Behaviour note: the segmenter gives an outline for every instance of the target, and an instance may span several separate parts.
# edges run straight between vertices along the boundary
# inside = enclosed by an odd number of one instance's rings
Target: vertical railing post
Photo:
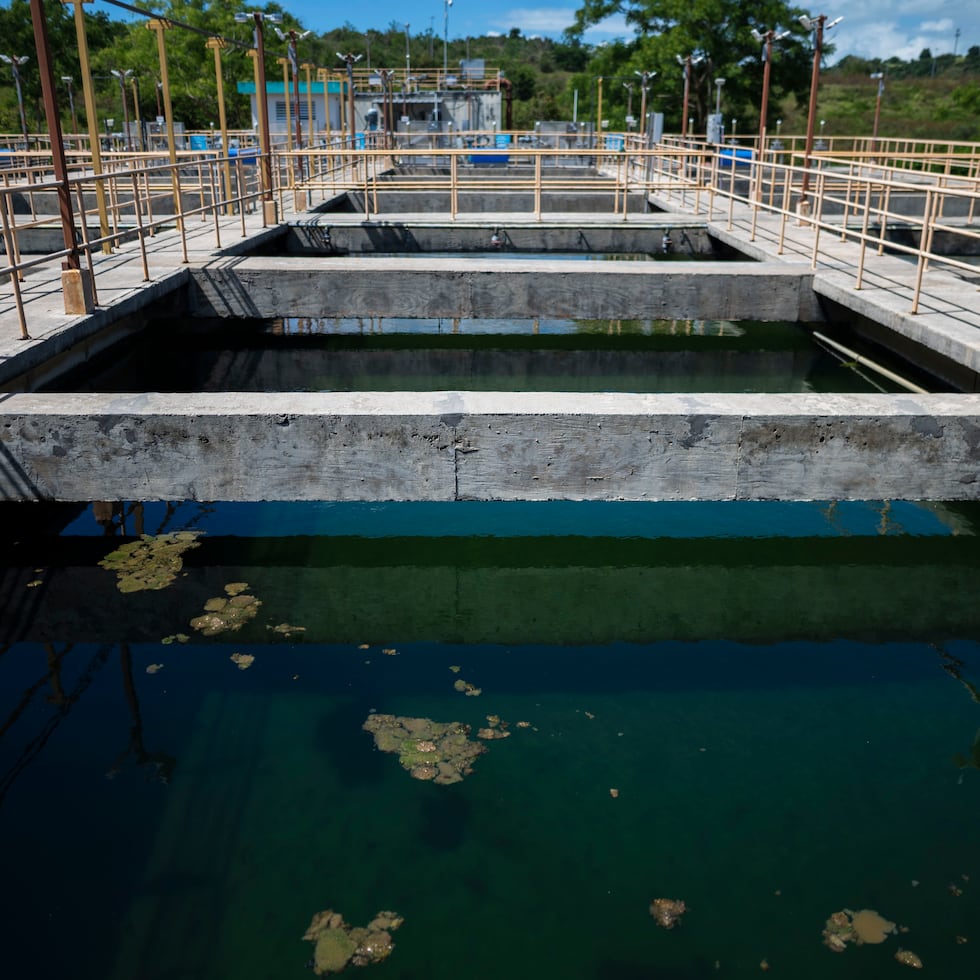
[[[101,152],[101,139],[89,58],[89,53],[83,8],[83,4],[92,0],[62,0],[64,4],[71,3],[74,8],[74,18],[88,130],[93,172],[96,178],[95,189],[100,226],[100,236],[102,240],[102,250],[106,255],[112,251],[109,235],[109,226],[104,187],[98,178],[103,172]]]
[[[542,214],[542,158],[540,148],[535,149],[534,162],[534,215],[536,220],[541,220]]]

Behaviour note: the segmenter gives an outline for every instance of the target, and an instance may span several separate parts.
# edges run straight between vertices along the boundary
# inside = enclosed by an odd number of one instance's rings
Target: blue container
[[[509,154],[486,152],[488,153],[479,153],[473,154],[468,157],[470,163],[474,165],[492,165],[507,164],[510,158]]]
[[[193,151],[203,151],[208,149],[208,137],[205,135],[190,135],[190,149]]]
[[[243,149],[236,147],[230,147],[228,154],[230,158],[240,157],[244,166],[254,166],[257,162],[257,158],[260,152],[255,148],[247,148]]]
[[[623,151],[625,147],[625,138],[622,136],[606,136],[606,149],[612,151]]]
[[[752,162],[754,155],[754,151],[750,148],[742,148],[731,146],[727,146],[720,149],[718,163],[720,167],[730,168],[734,165],[736,168],[741,167],[748,167]]]
[[[354,145],[356,149],[366,149],[366,143],[365,134],[362,132],[355,132],[355,138]]]
[[[494,141],[494,145],[497,147],[507,147],[511,145],[512,138],[510,134],[495,134]]]

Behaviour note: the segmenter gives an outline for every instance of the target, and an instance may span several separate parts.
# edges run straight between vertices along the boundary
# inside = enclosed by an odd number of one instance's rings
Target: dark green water
[[[667,392],[861,392],[902,390],[893,382],[820,346],[805,327],[792,323],[710,320],[622,320],[421,318],[393,317],[320,318],[267,321],[168,319],[146,328],[135,343],[114,348],[57,381],[59,390],[108,391],[312,391],[418,390]],[[873,356],[904,375],[909,372],[877,351]]]
[[[763,958],[775,974],[808,980],[902,975],[893,957],[900,946],[917,952],[934,978],[980,975],[980,771],[964,765],[980,727],[977,508],[898,504],[595,504],[209,505],[189,503],[127,508],[99,524],[90,506],[44,531],[31,526],[35,512],[1,507],[0,750],[4,975],[17,978],[304,978],[312,946],[301,939],[313,913],[332,906],[355,925],[390,907],[405,916],[392,958],[369,975],[404,979],[623,980],[758,976]],[[480,725],[493,713],[511,722],[512,737],[492,742],[463,783],[445,787],[413,780],[360,729],[372,710]],[[203,531],[176,581],[161,591],[123,594],[99,560],[136,532]],[[835,955],[820,943],[825,919],[840,908],[874,908],[909,932]],[[204,638],[187,625],[229,582],[245,582],[264,605],[239,632]],[[671,932],[654,925],[648,902],[660,896],[684,899],[690,911]],[[268,628],[283,622],[307,628],[289,640]],[[477,698],[453,690],[459,677],[483,689]],[[247,671],[229,660],[233,653],[255,655]],[[193,635],[187,644],[160,642],[179,631]]]

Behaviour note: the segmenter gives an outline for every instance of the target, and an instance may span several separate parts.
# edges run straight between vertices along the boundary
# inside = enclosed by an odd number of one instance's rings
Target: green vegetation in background
[[[664,113],[666,130],[677,133],[682,117],[683,71],[677,57],[702,56],[692,70],[689,103],[689,132],[704,133],[706,116],[715,109],[715,78],[725,77],[721,106],[728,130],[749,135],[758,129],[763,66],[752,31],[787,25],[792,35],[775,46],[771,76],[769,130],[781,118],[784,135],[805,131],[812,56],[810,36],[796,21],[801,9],[776,0],[725,0],[725,17],[718,15],[719,0],[585,0],[562,40],[525,36],[514,26],[507,35],[449,39],[447,61],[456,67],[463,58],[480,58],[503,71],[511,84],[514,128],[531,129],[537,121],[570,121],[577,92],[578,120],[595,122],[599,77],[603,77],[602,114],[614,131],[624,129],[628,107],[637,118],[641,107],[640,72],[655,72],[647,94],[647,110]],[[817,111],[826,135],[868,135],[873,125],[877,84],[867,76],[876,71],[886,73],[878,134],[926,139],[980,140],[980,47],[973,46],[963,55],[933,55],[927,48],[915,60],[866,60],[850,56],[822,71]],[[252,25],[235,23],[234,15],[247,9],[243,0],[218,4],[189,0],[149,4],[136,0],[137,4],[204,33],[174,27],[166,36],[174,116],[192,130],[218,122],[213,56],[205,47],[207,33],[251,44]],[[85,7],[85,16],[100,118],[121,117],[120,90],[111,70],[135,70],[143,119],[156,117],[159,74],[155,35],[138,18],[126,23]],[[350,23],[298,41],[298,61],[338,69],[337,51],[362,54],[362,66],[403,68],[407,41],[412,65],[441,67],[443,39],[431,29],[407,36],[403,24],[392,22],[384,29],[359,32]],[[21,73],[28,129],[43,131],[44,117],[28,0],[11,0],[0,12],[0,26],[7,53],[30,56]],[[55,77],[73,76],[78,124],[86,127],[72,6],[46,4]],[[229,127],[246,129],[252,124],[248,98],[237,93],[236,82],[253,78],[252,64],[244,48],[231,45],[221,55]],[[623,9],[636,36],[596,47],[584,43],[584,31],[615,9]],[[0,130],[13,133],[20,129],[14,84],[8,66],[0,66]],[[275,81],[282,76],[276,59],[286,54],[286,44],[270,31],[266,37],[267,77]],[[282,30],[304,27],[276,2],[262,8],[283,17]],[[63,126],[69,126],[68,96],[59,82]],[[833,56],[832,34],[824,45],[825,57]]]

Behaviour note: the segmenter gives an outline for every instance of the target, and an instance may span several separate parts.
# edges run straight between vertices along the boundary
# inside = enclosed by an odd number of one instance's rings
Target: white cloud
[[[524,33],[530,32],[553,35],[561,33],[574,23],[575,15],[575,7],[566,8],[513,8],[503,12],[492,19],[492,23],[507,32],[512,27],[518,27]]]
[[[943,33],[952,33],[955,26],[951,18],[944,18],[936,21],[925,21],[919,25],[919,29],[924,32]]]
[[[635,34],[635,30],[628,26],[623,15],[614,15],[606,18],[584,32],[584,39],[589,43],[595,43],[600,40],[610,40],[616,38],[629,38]]]
[[[556,36],[561,34],[575,23],[576,7],[548,7],[546,8],[512,8],[493,17],[491,22],[505,32],[517,26],[524,35],[533,34]],[[608,17],[584,31],[584,38],[587,43],[596,43],[600,40],[631,36],[633,32],[627,26],[624,15],[619,14]]]

